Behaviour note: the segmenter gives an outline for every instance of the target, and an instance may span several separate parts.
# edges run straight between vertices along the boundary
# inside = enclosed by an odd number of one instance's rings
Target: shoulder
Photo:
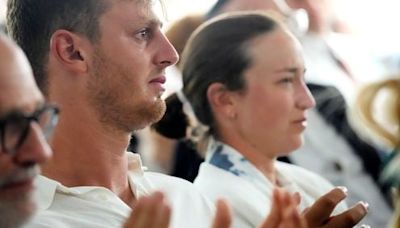
[[[199,170],[198,175],[194,181],[194,185],[204,194],[213,200],[214,200],[222,195],[226,192],[230,192],[232,190],[232,185],[241,181],[241,178],[227,171],[210,164],[204,161],[200,166]]]
[[[40,212],[35,216],[34,217],[31,222],[27,224],[27,227],[44,228],[51,228],[55,227],[60,228],[67,228],[71,227],[71,224],[68,224],[64,222],[62,217],[61,215],[50,210],[46,210],[42,211],[38,211]],[[79,227],[79,224],[75,224],[78,225]]]
[[[195,179],[194,184],[197,189],[211,200],[216,201],[221,198],[227,199],[232,205],[235,210],[240,210],[246,207],[246,210],[251,210],[248,208],[254,208],[256,204],[256,201],[263,201],[263,204],[269,202],[269,200],[266,193],[250,182],[241,177],[235,175],[227,171],[214,166],[207,163],[203,163],[200,168],[198,177]],[[257,200],[251,200],[256,198]]]
[[[158,173],[150,172],[145,172],[145,177],[149,183],[147,191],[159,190],[165,193],[168,197],[172,199],[176,202],[181,200],[184,202],[189,200],[193,203],[194,202],[207,208],[212,208],[209,200],[205,197],[203,195],[192,183],[188,181],[183,179],[162,174]]]
[[[145,172],[144,174],[144,178],[155,188],[161,188],[166,191],[173,192],[187,191],[195,189],[192,183],[186,180],[179,178],[159,173],[153,172]]]

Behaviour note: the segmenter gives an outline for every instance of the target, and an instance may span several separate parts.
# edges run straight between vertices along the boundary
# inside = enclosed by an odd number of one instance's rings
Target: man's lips
[[[3,186],[0,189],[0,193],[3,192],[12,192],[13,194],[17,194],[25,192],[33,191],[34,186],[33,188],[34,183],[33,179],[26,179],[26,180],[15,182],[8,183]]]
[[[34,184],[33,184],[35,177],[39,174],[40,170],[38,166],[37,165],[27,168],[14,170],[8,174],[1,177],[0,180],[0,192],[27,192],[32,190]]]
[[[164,76],[160,76],[158,77],[157,77],[151,80],[150,83],[156,83],[165,84],[166,80],[166,77]]]

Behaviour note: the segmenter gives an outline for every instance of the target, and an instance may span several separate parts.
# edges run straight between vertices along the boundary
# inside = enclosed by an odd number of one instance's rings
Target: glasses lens
[[[7,152],[8,152],[12,153],[21,142],[22,139],[26,133],[29,127],[30,122],[28,119],[24,118],[16,118],[8,120],[5,124],[4,129],[4,146]]]
[[[52,107],[49,107],[45,109],[38,115],[38,123],[42,129],[44,134],[47,140],[52,135],[54,128],[56,125],[58,121],[58,112],[56,108]]]

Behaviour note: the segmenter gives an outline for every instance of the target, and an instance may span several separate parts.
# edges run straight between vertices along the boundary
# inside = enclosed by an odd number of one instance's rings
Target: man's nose
[[[173,65],[177,63],[179,59],[179,56],[175,49],[165,35],[161,33],[159,50],[155,57],[156,64],[164,68]]]
[[[52,151],[47,141],[46,140],[42,130],[40,126],[36,122],[31,122],[30,129],[26,139],[23,143],[18,149],[14,161],[20,165],[27,164],[42,164],[49,160],[52,155]]]

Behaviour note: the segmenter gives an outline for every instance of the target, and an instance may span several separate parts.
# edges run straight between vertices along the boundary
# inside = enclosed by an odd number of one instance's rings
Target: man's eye
[[[151,33],[150,29],[146,28],[141,30],[137,33],[136,37],[139,39],[143,40],[147,40],[151,38]]]

